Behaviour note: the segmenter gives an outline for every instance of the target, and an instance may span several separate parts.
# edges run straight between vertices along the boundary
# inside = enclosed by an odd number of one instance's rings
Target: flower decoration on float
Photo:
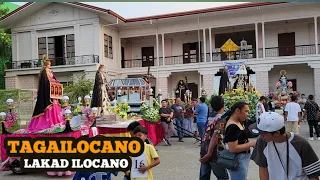
[[[278,89],[281,85],[280,81],[279,80],[276,84],[276,86]]]
[[[288,87],[292,88],[293,86],[293,84],[290,80],[288,83]]]

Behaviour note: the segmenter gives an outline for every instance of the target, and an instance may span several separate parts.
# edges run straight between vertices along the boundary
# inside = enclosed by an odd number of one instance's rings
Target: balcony
[[[298,55],[300,56],[305,55],[309,55],[316,54],[316,49],[314,44],[312,45],[302,45],[283,47],[277,47],[265,48],[265,57],[273,57],[290,56],[294,56]],[[263,53],[263,49],[259,49],[259,54],[262,55]]]
[[[163,57],[159,57],[159,65],[161,66],[168,65],[187,64],[194,63],[198,63],[200,58],[200,60],[200,62],[209,62],[211,61],[210,57],[210,53],[205,53],[206,58],[204,58],[204,54],[202,54],[199,58],[199,55],[195,54],[190,54],[183,56],[184,55],[172,56],[168,56],[163,59]],[[231,51],[227,54],[226,53],[219,51],[221,50],[216,50],[216,52],[213,52],[212,55],[213,56],[212,61],[220,61],[231,60],[250,59],[255,58],[255,50],[251,49],[247,50]],[[122,68],[134,68],[141,67],[156,66],[157,64],[157,59],[155,56],[153,59],[149,59],[149,62],[144,61],[141,59],[136,59],[122,60]]]
[[[300,45],[289,47],[277,47],[265,48],[265,58],[271,57],[294,56],[298,56],[311,55],[316,54],[316,49],[314,44],[310,45]],[[169,65],[173,65],[186,64],[202,62],[211,62],[210,53],[206,53],[206,59],[202,53],[200,58],[196,54],[183,56],[184,55],[173,56],[169,56],[164,58],[160,57],[159,60],[159,66]],[[254,49],[245,50],[233,51],[227,54],[219,50],[221,49],[215,49],[212,55],[212,61],[240,60],[243,59],[252,59],[256,58],[256,50]],[[122,68],[129,68],[146,67],[148,66],[147,62],[143,62],[142,59],[131,59],[127,60],[122,60]],[[149,63],[150,66],[157,66],[157,57],[151,59]],[[263,50],[261,47],[259,50],[259,58],[263,58]],[[319,51],[320,53],[320,45],[318,45]]]
[[[84,55],[82,56],[67,57],[57,58],[51,59],[51,65],[54,66],[60,66],[77,65],[81,65],[95,63],[99,63],[99,56],[97,55]],[[22,60],[10,62],[7,65],[7,69],[17,69],[34,68],[41,67],[43,66],[42,59],[35,59],[31,60]]]

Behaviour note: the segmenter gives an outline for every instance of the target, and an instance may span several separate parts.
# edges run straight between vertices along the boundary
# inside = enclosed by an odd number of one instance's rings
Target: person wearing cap
[[[252,154],[251,158],[259,167],[259,172],[260,180],[306,180],[304,179],[318,180],[320,175],[320,162],[318,157],[311,146],[306,139],[298,134],[286,131],[283,117],[277,113],[273,112],[265,112],[260,117],[260,121],[254,124],[249,127],[250,132],[259,136]]]

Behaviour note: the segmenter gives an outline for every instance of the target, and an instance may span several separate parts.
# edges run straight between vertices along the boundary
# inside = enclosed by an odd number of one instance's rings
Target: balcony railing
[[[67,57],[57,58],[51,59],[51,65],[54,66],[76,65],[95,63],[99,63],[99,56],[97,55],[84,55],[82,56]],[[42,61],[42,59],[34,59],[32,60],[22,60],[10,62],[7,65],[7,69],[13,69],[32,68],[41,67],[43,66]]]
[[[291,46],[279,47],[265,48],[265,57],[274,57],[287,56],[304,55],[308,55],[315,54],[316,52],[315,45],[299,45],[295,46]],[[262,57],[263,51],[263,49],[259,49],[259,56]]]

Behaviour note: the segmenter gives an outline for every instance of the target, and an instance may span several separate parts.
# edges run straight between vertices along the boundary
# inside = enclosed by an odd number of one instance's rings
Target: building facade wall
[[[256,90],[262,95],[267,96],[269,93],[269,80],[268,71],[258,71],[254,72],[256,73]]]

